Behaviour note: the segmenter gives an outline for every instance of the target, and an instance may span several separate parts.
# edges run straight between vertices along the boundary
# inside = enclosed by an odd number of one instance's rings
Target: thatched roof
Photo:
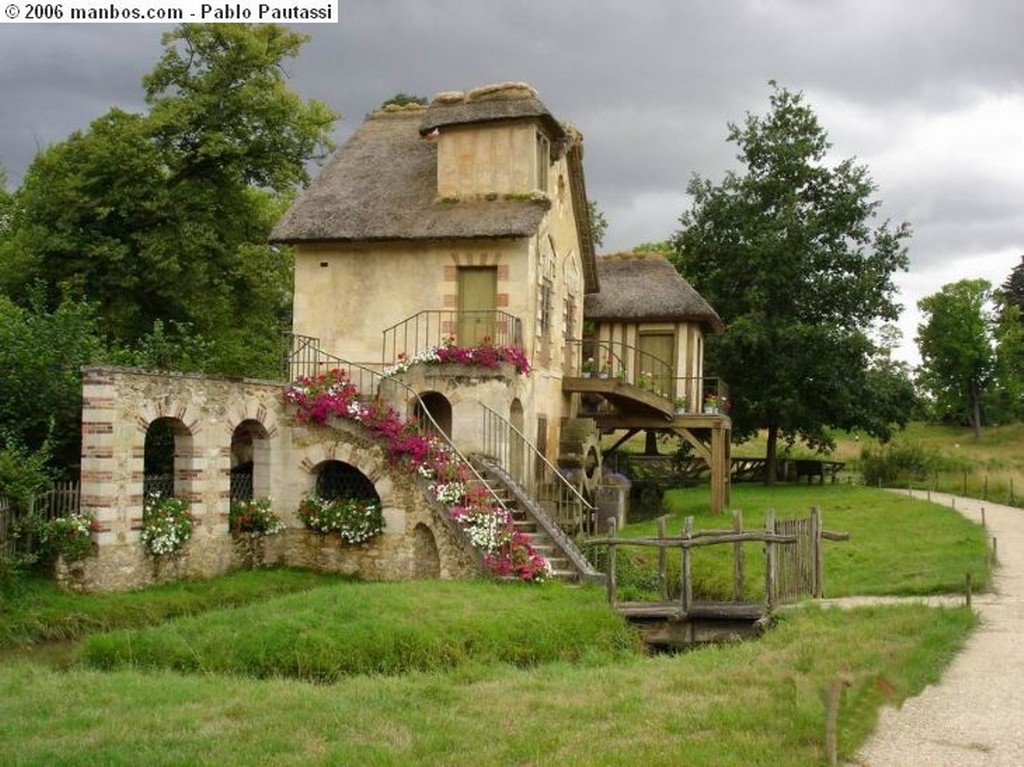
[[[278,242],[396,240],[434,238],[511,237],[534,235],[549,205],[544,201],[498,199],[494,200],[446,202],[437,199],[437,142],[421,137],[418,129],[424,113],[423,109],[373,113],[342,148],[338,150],[313,184],[304,192],[272,230],[271,239]]]
[[[552,141],[552,146],[557,147],[567,138],[567,134],[539,99],[535,90],[526,83],[514,82],[485,86],[466,92],[447,92],[436,95],[427,109],[420,127],[420,133],[426,135],[435,130],[452,125],[459,125],[525,118],[534,118],[544,125]]]
[[[700,323],[715,334],[725,330],[722,321],[710,305],[676,270],[662,255],[625,253],[599,257],[596,261],[601,290],[585,296],[584,318],[588,320],[605,321],[684,321]]]
[[[598,288],[582,168],[582,138],[577,132],[564,130],[539,100],[533,88],[523,83],[505,83],[468,92],[440,93],[428,108],[415,105],[392,107],[371,114],[350,139],[335,154],[316,180],[297,200],[272,230],[271,240],[280,243],[524,237],[535,236],[551,202],[544,196],[496,195],[493,199],[447,200],[437,198],[437,144],[433,132],[455,124],[482,123],[502,119],[531,119],[540,121],[552,137],[553,152],[566,152],[587,292]]]

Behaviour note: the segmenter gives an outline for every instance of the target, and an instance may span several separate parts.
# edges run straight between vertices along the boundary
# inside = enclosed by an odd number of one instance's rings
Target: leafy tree
[[[1011,272],[1007,279],[1003,284],[1001,290],[1003,306],[1015,306],[1024,313],[1024,256],[1021,256],[1021,261]]]
[[[52,312],[45,309],[41,291],[33,291],[28,309],[17,306],[8,298],[0,294],[0,447],[10,451],[51,456],[55,466],[65,468],[77,465],[80,452],[79,419],[81,408],[81,367],[104,358],[104,349],[99,339],[98,320],[94,307],[82,301],[66,298]]]
[[[1024,307],[1013,303],[1004,292],[997,292],[996,296],[997,308],[997,318],[993,330],[995,345],[994,371],[993,378],[995,385],[991,400],[992,407],[999,421],[1019,421],[1024,419]]]
[[[595,249],[602,246],[608,227],[608,223],[602,211],[599,209],[598,204],[595,200],[588,200],[588,214],[591,238]]]
[[[994,359],[990,321],[987,308],[992,298],[991,284],[982,278],[946,284],[939,292],[919,301],[918,305],[924,317],[924,322],[918,326],[917,344],[922,359],[918,379],[922,387],[933,397],[936,409],[941,416],[968,423],[973,429],[976,438],[980,438],[982,423],[982,399],[992,381]]]
[[[740,439],[762,428],[767,430],[768,482],[775,482],[778,439],[821,447],[831,445],[827,427],[860,428],[883,437],[908,419],[911,402],[873,400],[882,382],[897,370],[871,367],[877,351],[867,334],[874,322],[898,318],[893,274],[908,267],[904,241],[911,235],[908,224],[871,226],[878,206],[868,170],[851,159],[833,163],[825,158],[830,146],[826,133],[802,95],[771,84],[770,112],[765,116],[748,115],[743,125],[729,124],[728,140],[738,145],[745,173],[729,172],[719,184],[695,176],[687,187],[694,204],[681,217],[682,228],[673,239],[676,267],[715,308],[728,326],[725,335],[709,339],[707,368],[729,381],[734,429]]]
[[[288,324],[292,264],[289,250],[268,246],[267,236],[297,187],[308,182],[306,161],[322,156],[330,147],[328,132],[335,115],[318,101],[305,102],[287,88],[281,62],[296,55],[306,38],[276,25],[185,25],[164,36],[165,54],[144,82],[150,113],[138,116],[114,109],[81,132],[37,155],[16,198],[15,232],[0,245],[0,285],[12,296],[39,277],[48,285],[51,306],[59,299],[62,285],[98,304],[107,336],[119,346],[132,346],[152,332],[157,322],[175,323],[210,341],[209,371],[253,375],[276,374],[279,334]]]

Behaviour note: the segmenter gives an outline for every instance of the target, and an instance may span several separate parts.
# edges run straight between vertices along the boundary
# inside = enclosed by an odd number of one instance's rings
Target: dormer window
[[[543,192],[547,192],[548,186],[548,171],[550,164],[550,144],[548,138],[543,133],[539,132],[536,135],[536,153],[537,183],[536,188]]]

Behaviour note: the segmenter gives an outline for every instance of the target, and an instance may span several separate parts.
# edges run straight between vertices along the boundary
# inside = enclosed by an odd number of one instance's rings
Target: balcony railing
[[[566,346],[565,376],[615,378],[664,398],[686,412],[694,413],[701,412],[709,398],[719,403],[718,407],[724,412],[728,406],[728,386],[722,379],[715,377],[678,377],[669,362],[623,342],[611,342],[586,339],[570,341]]]
[[[382,363],[386,365],[396,362],[401,354],[410,359],[421,352],[449,341],[460,346],[476,346],[487,343],[497,346],[523,346],[522,322],[519,318],[501,310],[424,310],[386,329],[383,334]]]

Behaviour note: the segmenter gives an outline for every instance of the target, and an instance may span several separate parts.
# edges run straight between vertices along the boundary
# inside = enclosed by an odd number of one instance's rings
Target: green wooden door
[[[639,348],[641,353],[639,356],[637,381],[646,380],[655,392],[669,398],[674,397],[674,360],[675,338],[673,333],[642,333],[639,338]]]
[[[473,346],[482,344],[486,339],[493,342],[495,338],[495,315],[497,296],[497,269],[493,267],[463,267],[458,270],[458,308],[459,312],[457,342],[461,346]]]

